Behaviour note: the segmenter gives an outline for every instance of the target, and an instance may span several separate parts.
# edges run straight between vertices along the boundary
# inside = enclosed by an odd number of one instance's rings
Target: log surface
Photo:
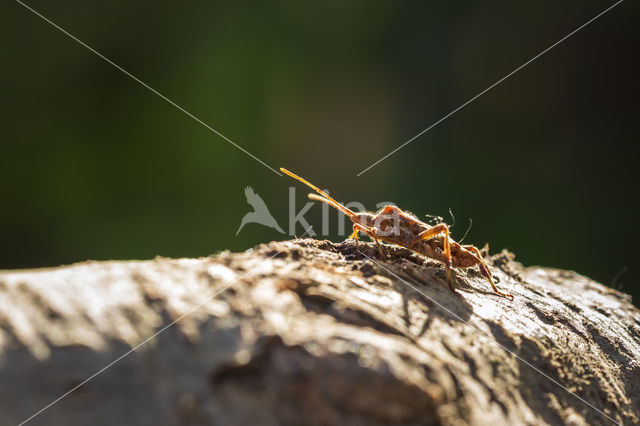
[[[0,272],[0,424],[20,424],[68,391],[73,391],[26,423],[36,425],[329,425],[358,425],[637,424],[640,420],[640,313],[628,296],[572,272],[540,267],[522,267],[506,251],[488,259],[500,289],[515,296],[514,301],[495,295],[476,268],[456,271],[457,294],[448,289],[442,265],[401,248],[387,246],[389,258],[380,259],[373,244],[361,244],[362,256],[351,241],[340,243],[304,239],[265,244],[243,253],[224,252],[207,258],[136,261],[86,262],[57,268]],[[118,360],[84,384],[85,379]]]

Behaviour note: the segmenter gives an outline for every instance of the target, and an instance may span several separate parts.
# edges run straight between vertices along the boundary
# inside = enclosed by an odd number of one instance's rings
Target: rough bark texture
[[[495,295],[476,269],[457,271],[458,294],[449,291],[441,265],[400,248],[389,247],[389,258],[381,260],[371,244],[360,245],[370,260],[358,253],[353,242],[334,243],[307,239],[272,243],[239,254],[223,253],[207,258],[117,262],[87,262],[59,268],[0,272],[0,424],[18,424],[175,320],[180,320],[29,421],[35,425],[157,425],[261,424],[265,425],[502,424],[631,424],[640,422],[640,312],[631,305],[629,297],[572,272],[536,267],[524,268],[504,252],[489,259],[500,288],[516,296],[513,301]]]

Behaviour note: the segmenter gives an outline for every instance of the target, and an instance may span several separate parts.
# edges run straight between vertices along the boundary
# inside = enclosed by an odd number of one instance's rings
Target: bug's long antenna
[[[322,195],[322,197],[312,198],[317,200],[322,201],[334,207],[339,210],[346,215],[350,217],[354,216],[355,213],[339,203],[331,197],[326,193],[317,187],[306,180],[300,177],[284,168],[280,168],[281,171],[295,179],[300,181],[313,189],[317,192]],[[315,194],[310,194],[309,199],[310,197]]]
[[[467,235],[470,230],[472,226],[472,218],[469,218],[469,226],[466,231],[462,238],[457,242],[460,243],[461,243]]]
[[[340,204],[338,204],[331,200],[323,197],[316,194],[310,193],[309,195],[308,193],[308,198],[312,200],[317,201],[323,202],[332,206],[336,208],[345,214],[349,216],[354,215],[355,213],[344,206]]]
[[[452,218],[453,223],[449,226],[450,229],[454,227],[456,223],[456,220],[452,210],[450,206],[449,208],[449,211],[450,215]]]

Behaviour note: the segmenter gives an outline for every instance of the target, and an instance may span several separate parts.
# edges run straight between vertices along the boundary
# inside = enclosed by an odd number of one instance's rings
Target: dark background
[[[318,5],[306,2],[49,2],[32,0],[28,4],[273,167],[287,166],[345,201],[359,200],[372,210],[377,202],[390,200],[420,216],[426,213],[446,216],[450,206],[458,218],[453,237],[461,238],[470,217],[475,222],[465,242],[513,250],[521,262],[572,269],[609,285],[624,266],[628,268],[615,285],[640,299],[637,281],[637,162],[639,50],[638,2],[625,1],[581,31],[360,177],[356,174],[614,3],[601,1],[541,2],[411,2],[333,1]],[[286,235],[252,223],[235,236],[242,216],[250,210],[243,191],[249,184],[266,202],[281,226],[287,230],[288,186],[297,185],[299,208],[307,191],[288,178],[278,176],[15,2],[3,2],[0,11],[2,55],[2,142],[0,146],[0,268],[42,267],[93,259],[145,259],[157,256],[203,256],[225,249],[242,250]],[[320,231],[320,207],[314,206],[307,219]],[[334,241],[337,214],[331,214]]]

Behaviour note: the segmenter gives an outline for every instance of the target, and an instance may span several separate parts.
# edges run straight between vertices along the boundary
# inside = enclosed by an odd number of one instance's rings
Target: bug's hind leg
[[[409,245],[409,248],[419,241],[427,239],[444,233],[443,244],[443,249],[445,260],[446,277],[450,288],[455,291],[452,286],[451,254],[450,243],[450,234],[448,225],[444,223],[441,223],[430,228],[420,233]]]
[[[486,242],[482,249],[479,249],[480,254],[483,259],[488,257],[489,255],[489,244],[490,243]],[[473,245],[472,247],[474,247]]]
[[[500,292],[493,281],[492,276],[486,263],[479,249],[472,245],[463,246],[463,248],[471,252],[477,256],[478,264],[481,274],[488,280],[492,287],[494,292],[499,295],[505,297],[509,298],[514,299],[514,295]]]

